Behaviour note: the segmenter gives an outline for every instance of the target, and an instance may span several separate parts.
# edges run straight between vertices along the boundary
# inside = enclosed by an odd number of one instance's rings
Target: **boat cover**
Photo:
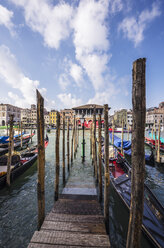
[[[114,146],[119,147],[117,148],[121,148],[121,140],[118,136],[114,135]],[[129,141],[123,140],[123,149],[129,149],[131,146],[131,141]],[[112,133],[109,134],[111,141],[112,139]]]
[[[0,136],[0,143],[8,143],[9,141],[8,142],[9,136]],[[17,137],[21,136],[21,134],[17,135],[15,135],[14,138],[19,138]],[[23,135],[26,133],[22,132],[22,135]]]

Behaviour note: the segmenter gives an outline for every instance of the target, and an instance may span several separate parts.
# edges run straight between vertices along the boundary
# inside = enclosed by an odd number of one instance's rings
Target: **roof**
[[[76,107],[72,108],[73,110],[82,109],[93,109],[94,107],[98,109],[102,109],[105,107],[103,105],[91,104],[85,104],[87,105],[83,105]]]

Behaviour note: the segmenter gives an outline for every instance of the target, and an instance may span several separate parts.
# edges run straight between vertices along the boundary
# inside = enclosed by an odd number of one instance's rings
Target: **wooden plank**
[[[84,222],[91,223],[104,223],[104,217],[101,215],[75,215],[69,214],[71,215],[63,214],[58,214],[51,212],[46,216],[45,220],[48,221],[58,221],[63,222],[61,221],[68,222],[75,222],[86,223]]]
[[[53,212],[58,213],[68,214],[87,215],[101,215],[101,209],[99,204],[95,204],[95,202],[88,203],[87,201],[71,201],[69,200],[61,201],[60,200],[56,202],[54,207]]]
[[[62,222],[44,221],[43,225],[42,226],[41,230],[48,230],[57,231],[78,232],[85,233],[102,234],[106,235],[105,227],[104,223],[88,223],[70,222]]]
[[[56,247],[63,248],[79,248],[79,246],[72,246],[62,245],[58,245],[52,244],[54,245],[46,244],[34,243],[30,243],[28,247],[29,248],[52,248]],[[110,246],[103,246],[100,248],[107,248]],[[86,246],[86,248],[88,248],[91,246]]]
[[[63,245],[67,244],[68,245],[73,245],[85,247],[89,246],[92,247],[101,247],[105,246],[110,247],[109,239],[107,235],[102,235],[82,234],[76,233],[57,231],[54,232],[50,231],[36,231],[33,236],[31,242],[36,243],[54,244]]]

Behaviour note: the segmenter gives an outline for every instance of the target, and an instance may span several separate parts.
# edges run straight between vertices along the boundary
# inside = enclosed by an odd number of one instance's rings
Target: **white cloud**
[[[83,78],[82,73],[83,75],[82,69],[79,65],[72,63],[70,66],[70,74],[74,80],[77,84],[78,86],[82,86],[81,85],[80,83],[81,83]]]
[[[63,93],[65,94],[58,94],[58,99],[61,101],[63,108],[71,108],[75,106],[81,105],[82,104],[82,100],[78,98],[77,98],[70,93],[69,94]]]
[[[64,73],[60,75],[59,78],[59,83],[60,87],[64,92],[70,84],[70,82],[68,78],[68,75],[65,73]]]
[[[20,106],[21,107],[26,107],[26,106],[36,102],[36,89],[39,85],[39,81],[30,79],[23,74],[17,63],[15,56],[10,52],[9,48],[3,45],[1,46],[0,47],[0,77],[8,84],[14,89],[17,89],[20,94],[21,92],[21,97],[11,92],[8,93],[8,95],[11,99],[15,100],[16,105]],[[40,89],[41,92],[43,93],[47,92],[45,88]]]
[[[156,3],[155,2],[152,6],[152,10],[150,11],[147,9],[141,12],[141,14],[137,17],[139,18],[131,17],[126,17],[120,24],[118,28],[119,31],[122,30],[124,34],[125,37],[134,42],[135,48],[144,38],[144,32],[147,27],[148,24],[161,14],[161,12],[159,9],[159,5]]]
[[[110,0],[109,6],[110,8],[111,13],[113,13],[120,12],[123,8],[123,1],[121,0]]]
[[[4,25],[7,29],[9,29],[10,32],[13,36],[14,34],[14,25],[11,20],[13,16],[13,12],[9,10],[1,5],[0,6],[0,25]]]
[[[72,7],[68,4],[64,3],[63,1],[57,5],[53,6],[50,2],[51,1],[39,0],[22,0],[24,1],[18,0],[9,0],[12,2],[16,5],[21,7],[24,9],[25,19],[27,24],[33,31],[38,32],[43,36],[45,44],[49,47],[53,48],[58,49],[61,41],[62,40],[66,39],[69,35],[71,30],[70,25],[70,21],[72,17],[72,13],[73,11]]]
[[[77,12],[72,22],[72,26],[74,30],[74,41],[76,57],[80,64],[85,70],[92,83],[95,90],[97,90],[104,85],[103,74],[106,70],[106,66],[109,60],[110,56],[107,56],[106,53],[109,48],[108,33],[107,26],[105,20],[107,16],[108,12],[108,0],[102,0],[98,1],[90,0],[81,1],[77,9]]]

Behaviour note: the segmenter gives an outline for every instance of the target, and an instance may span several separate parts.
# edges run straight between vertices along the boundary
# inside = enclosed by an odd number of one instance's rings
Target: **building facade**
[[[44,119],[45,125],[50,125],[50,117],[49,112],[48,112],[44,114]]]
[[[14,115],[14,120],[15,124],[19,123],[21,120],[21,108],[8,104],[0,104],[0,125],[2,126],[6,126],[9,122],[11,113],[12,114]]]
[[[75,114],[75,111],[72,109],[63,109],[65,110],[60,110],[60,120],[62,124],[63,122],[63,115],[65,112],[65,122],[67,125],[67,121],[69,118],[69,122],[72,126],[73,122],[73,118]]]
[[[26,126],[30,125],[31,123],[31,110],[29,109],[22,109],[21,112],[21,120],[23,125]]]
[[[101,119],[103,123],[104,121],[104,106],[95,104],[85,104],[87,105],[77,106],[79,107],[74,107],[73,109],[75,112],[75,117],[78,122],[79,125],[81,125],[81,118],[84,118],[85,120],[85,125],[86,127],[90,127],[91,122],[92,124],[93,118],[93,112],[95,107],[96,111],[96,119],[98,122],[98,115],[101,114]]]
[[[49,114],[50,125],[55,125],[56,127],[57,119],[57,110],[51,110]]]
[[[114,121],[114,125],[117,127],[122,127],[122,120],[124,123],[124,127],[127,128],[128,126],[132,126],[132,119],[133,121],[132,115],[132,111],[130,110],[124,109],[120,109],[122,110],[116,111],[114,113],[113,119]]]
[[[155,126],[155,127],[158,131],[159,123],[160,122],[161,129],[163,132],[164,128],[164,102],[161,103],[160,103],[158,108],[152,108],[147,110],[146,115],[146,123],[147,129],[152,130],[150,129],[154,128],[154,124]]]

